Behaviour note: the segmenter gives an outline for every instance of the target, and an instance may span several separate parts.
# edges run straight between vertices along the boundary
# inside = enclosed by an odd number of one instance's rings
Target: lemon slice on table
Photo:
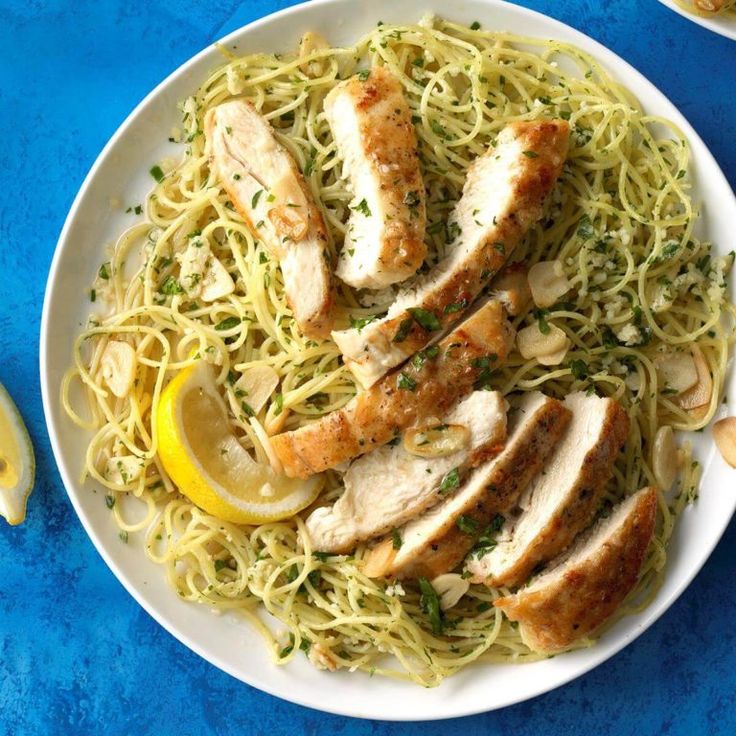
[[[18,409],[4,387],[0,383],[0,514],[12,525],[18,525],[24,521],[26,514],[26,504],[33,487],[35,475],[35,459],[31,441]]]
[[[270,466],[256,462],[235,437],[229,422],[225,402],[217,390],[212,369],[205,361],[182,370],[166,387],[162,394],[155,420],[158,434],[158,453],[165,469],[181,492],[205,511],[221,519],[237,523],[263,523],[287,518],[314,502],[324,483],[319,475],[306,480],[293,479],[277,474]]]

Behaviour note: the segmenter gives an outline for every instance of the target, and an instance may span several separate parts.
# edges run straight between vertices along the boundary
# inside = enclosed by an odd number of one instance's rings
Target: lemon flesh
[[[18,409],[4,387],[0,383],[0,514],[12,525],[18,525],[24,521],[26,514],[26,504],[33,487],[35,475],[35,459],[31,441]]]
[[[229,423],[226,405],[217,389],[211,367],[203,360],[181,371],[163,391],[156,416],[159,456],[166,471],[181,492],[202,509],[221,519],[238,523],[261,523],[288,518],[314,501],[322,488],[323,480],[320,475],[306,480],[292,479],[275,473],[271,467],[255,461],[236,438]]]

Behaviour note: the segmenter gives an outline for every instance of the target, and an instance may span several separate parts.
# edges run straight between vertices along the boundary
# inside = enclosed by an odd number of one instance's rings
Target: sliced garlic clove
[[[492,281],[491,286],[490,297],[496,299],[502,303],[509,315],[514,316],[521,314],[531,301],[532,297],[527,276],[527,271],[523,264],[516,263],[507,266],[501,275]]]
[[[268,213],[268,217],[273,225],[276,232],[281,239],[286,239],[289,241],[298,242],[306,237],[308,230],[308,221],[307,216],[300,206],[279,205],[272,208]]]
[[[710,403],[713,389],[713,381],[706,361],[701,349],[695,345],[691,348],[694,361],[697,371],[697,383],[678,397],[678,402],[681,407],[687,410],[697,409]]]
[[[655,436],[652,453],[652,466],[656,482],[663,491],[669,491],[676,479],[679,465],[678,456],[678,449],[675,442],[673,429],[668,424],[659,428]]]
[[[434,423],[408,430],[403,436],[403,447],[409,454],[427,458],[443,457],[454,453],[467,446],[470,441],[470,430],[464,425]]]
[[[469,581],[456,573],[447,573],[434,578],[431,582],[432,587],[434,588],[440,598],[440,607],[443,611],[453,608],[468,591],[470,586]]]
[[[207,302],[215,301],[234,292],[235,286],[234,281],[226,269],[216,257],[211,256],[202,280],[201,298]]]
[[[563,361],[572,343],[568,338],[564,347],[557,352],[547,355],[541,355],[537,357],[537,361],[542,365],[547,366],[553,366],[560,365]]]
[[[562,350],[567,349],[568,339],[564,331],[552,324],[548,324],[549,330],[546,334],[541,331],[538,324],[534,324],[519,331],[517,335],[517,346],[523,358],[528,359],[552,355]]]
[[[126,396],[130,390],[134,382],[137,364],[137,358],[135,350],[130,344],[122,341],[110,340],[105,348],[100,361],[102,376],[107,385],[115,396],[120,397]]]
[[[535,305],[539,307],[549,307],[556,303],[559,298],[569,291],[571,285],[565,274],[562,263],[558,260],[552,261],[540,261],[531,267],[528,277],[529,285]]]
[[[257,415],[265,405],[279,384],[280,379],[278,373],[269,365],[259,365],[245,370],[234,386],[237,396],[241,397]]]
[[[299,44],[299,58],[303,59],[316,52],[331,48],[325,38],[318,33],[310,31],[307,31],[302,37]],[[321,77],[325,72],[327,67],[327,63],[326,59],[313,59],[301,63],[299,67],[303,73],[312,78]]]
[[[713,427],[713,435],[717,448],[726,462],[731,466],[736,468],[736,417],[727,417],[716,422]]]
[[[105,477],[116,485],[125,486],[135,481],[140,477],[143,467],[143,461],[138,457],[134,455],[127,455],[125,456],[114,456],[108,459],[105,472]]]
[[[689,353],[682,353],[676,352],[656,357],[654,361],[659,376],[665,388],[676,391],[678,395],[693,387],[698,381],[698,370],[693,356]]]

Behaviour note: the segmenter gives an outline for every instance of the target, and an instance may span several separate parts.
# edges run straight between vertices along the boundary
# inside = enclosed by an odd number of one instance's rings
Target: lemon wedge
[[[225,402],[217,390],[212,369],[206,362],[201,361],[179,372],[163,391],[155,419],[158,436],[158,453],[165,469],[180,491],[201,508],[220,519],[237,523],[263,523],[287,518],[314,502],[322,487],[324,478],[316,476],[307,480],[291,479],[275,473],[271,467],[255,461],[233,434],[228,418]]]
[[[26,504],[33,487],[35,474],[35,459],[31,441],[18,409],[4,387],[0,383],[0,514],[12,525],[18,525],[24,521],[26,514]]]

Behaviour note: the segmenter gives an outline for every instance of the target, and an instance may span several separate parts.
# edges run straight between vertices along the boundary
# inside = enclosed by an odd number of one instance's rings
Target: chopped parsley
[[[164,173],[162,169],[158,165],[154,165],[149,172],[154,179],[158,182],[162,181],[164,177]]]
[[[549,310],[545,308],[540,309],[534,309],[534,315],[537,321],[538,327],[540,333],[546,335],[550,333],[550,327],[546,320],[546,316],[549,314]]]
[[[579,220],[577,230],[577,235],[581,237],[585,240],[587,240],[594,236],[594,229],[590,217],[586,214]]]
[[[241,323],[241,319],[235,316],[231,316],[222,320],[215,325],[215,330],[222,331],[232,329],[237,326]]]
[[[184,289],[176,278],[170,275],[163,284],[160,290],[162,294],[171,295],[178,295],[184,293]]]
[[[539,154],[531,150],[526,150],[521,153],[528,158],[537,158]]]
[[[105,498],[106,508],[111,509],[115,506],[116,500],[115,496],[111,495],[106,495]]]
[[[470,29],[473,30],[478,30],[482,27],[481,26],[480,22],[476,21],[475,21],[471,24]]]
[[[398,388],[404,390],[415,391],[417,386],[417,382],[409,376],[409,375],[402,371],[399,375],[397,383]]]
[[[403,543],[401,536],[398,529],[393,528],[391,532],[392,546],[394,550],[399,550]]]
[[[427,578],[422,577],[418,579],[420,591],[420,606],[423,612],[428,616],[433,635],[441,635],[444,627],[441,613],[439,597],[437,593]]]
[[[256,208],[258,202],[264,191],[263,189],[259,189],[253,196],[251,202],[251,208],[254,209]]]
[[[439,489],[440,493],[446,493],[458,487],[460,482],[459,469],[456,467],[446,473],[441,482]]]
[[[461,299],[463,300],[446,305],[444,309],[444,313],[447,314],[455,313],[463,310],[467,308],[468,304],[468,299]]]
[[[401,322],[392,342],[397,343],[403,342],[406,339],[410,332],[413,324],[413,318],[407,318]]]
[[[357,73],[357,76],[360,81],[366,81],[370,75],[371,71],[370,69],[365,69],[367,70],[362,70]]]
[[[359,212],[366,217],[370,217],[372,214],[367,202],[364,197],[357,205],[351,208],[352,209]]]
[[[473,535],[477,534],[480,525],[478,521],[475,519],[466,515],[460,515],[456,521],[457,527],[464,533],[468,535]]]
[[[351,315],[349,316],[350,322],[351,327],[356,329],[360,332],[364,327],[372,322],[376,319],[376,315],[369,315],[365,317],[356,318]]]
[[[441,329],[441,324],[437,317],[431,312],[422,308],[416,307],[418,308],[409,308],[408,311],[416,322],[424,329],[428,331],[436,331]]]
[[[104,263],[99,267],[98,275],[101,279],[106,280],[110,279],[109,263]]]
[[[584,360],[578,359],[574,359],[569,365],[572,374],[575,378],[579,380],[585,380],[588,376],[588,370],[587,365]]]

